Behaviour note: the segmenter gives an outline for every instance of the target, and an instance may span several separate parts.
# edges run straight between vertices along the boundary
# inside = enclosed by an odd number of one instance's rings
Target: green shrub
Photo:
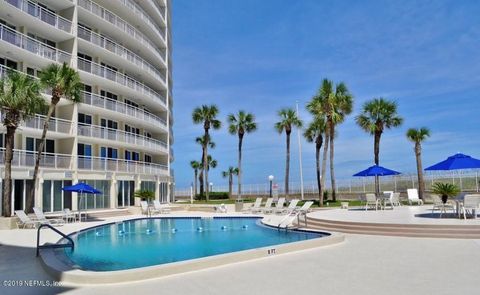
[[[229,199],[229,193],[227,192],[210,192],[209,195],[209,199],[212,200],[218,200]],[[204,195],[199,195],[199,194],[195,196],[195,200],[206,200],[206,196]]]

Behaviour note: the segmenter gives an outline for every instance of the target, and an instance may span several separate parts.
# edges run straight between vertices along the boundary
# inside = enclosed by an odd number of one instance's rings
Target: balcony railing
[[[163,30],[159,27],[157,25],[151,18],[138,4],[131,0],[120,0],[119,2],[126,6],[128,8],[132,11],[140,18],[148,24],[152,29],[158,33],[165,42],[165,31]]]
[[[39,41],[18,32],[10,28],[0,24],[0,39],[13,45],[28,51],[39,56],[61,63],[70,61],[71,55],[65,52],[45,44]]]
[[[142,120],[155,126],[161,125],[166,128],[166,121],[159,117],[149,113],[144,110],[135,107],[106,97],[86,92],[82,92],[83,99],[82,103],[98,107],[116,112],[132,117]]]
[[[164,106],[166,105],[166,99],[150,88],[144,84],[136,80],[121,73],[96,63],[87,60],[82,58],[78,58],[78,67],[80,70],[88,72],[95,75],[115,82],[139,92],[144,94],[158,101]]]
[[[150,2],[152,6],[154,6],[159,14],[160,14],[164,21],[166,20],[166,18],[165,11],[166,11],[164,6],[159,5],[156,1],[152,0],[148,0],[148,2]]]
[[[49,122],[49,126],[48,130],[51,132],[55,132],[67,134],[70,134],[72,125],[72,122],[67,120],[56,118],[51,118]],[[43,130],[44,124],[46,117],[42,115],[35,115],[35,116],[26,120],[21,126],[25,128],[30,128],[34,129]],[[0,109],[0,121],[3,121],[4,114]]]
[[[78,169],[81,170],[97,171],[112,172],[121,172],[137,174],[146,174],[155,175],[168,173],[168,167],[164,165],[157,164],[144,162],[140,162],[121,159],[113,159],[97,157],[78,156]]]
[[[162,141],[131,133],[120,130],[108,128],[96,125],[91,125],[82,123],[78,123],[78,135],[81,136],[91,137],[103,139],[145,147],[154,150],[165,152],[167,152],[167,144]]]
[[[71,167],[71,161],[72,157],[71,155],[52,153],[42,153],[42,155],[40,163],[40,167],[45,168],[54,169],[69,170]],[[24,167],[33,168],[35,165],[36,156],[36,152],[31,151],[19,150],[14,150],[13,153],[12,167]],[[0,165],[4,165],[5,161],[5,149],[0,147]]]
[[[143,59],[136,54],[115,42],[109,39],[86,28],[79,26],[78,29],[78,37],[82,39],[92,43],[105,49],[133,63],[139,67],[147,71],[158,79],[166,83],[166,79],[165,75],[158,70],[153,66]]]
[[[72,23],[68,20],[44,8],[33,2],[22,0],[4,0],[8,3],[12,5],[26,13],[36,18],[57,28],[66,32],[71,33]]]
[[[165,61],[165,51],[161,50],[142,33],[134,27],[113,13],[99,5],[89,0],[78,0],[78,5],[83,8],[110,23],[134,38],[157,54],[161,59]]]

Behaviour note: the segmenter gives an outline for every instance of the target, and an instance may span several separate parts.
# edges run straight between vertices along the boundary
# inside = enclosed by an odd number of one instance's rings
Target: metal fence
[[[424,175],[426,190],[429,191],[435,182],[447,182],[455,184],[463,191],[472,191],[479,192],[479,171],[448,172],[442,172],[428,173]],[[336,189],[338,193],[353,194],[359,194],[373,192],[375,191],[374,177],[357,177],[359,178],[339,179],[336,182]],[[410,188],[418,188],[418,180],[416,174],[403,174],[401,175],[380,177],[380,191],[392,191],[403,192]],[[270,192],[270,185],[267,183],[249,184],[242,184],[242,195],[249,196],[267,196]],[[316,181],[304,181],[304,195],[318,194],[318,190]],[[192,190],[191,186],[186,188],[177,188],[174,194],[178,197],[189,197]],[[289,194],[301,194],[301,187],[299,182],[291,182],[289,185]],[[211,191],[216,192],[228,192],[228,185],[215,185],[211,187]],[[278,194],[283,195],[285,192],[283,182],[275,182],[278,187]],[[326,179],[325,184],[327,190],[331,191],[330,179]],[[237,186],[234,184],[233,191],[233,195],[236,195]]]

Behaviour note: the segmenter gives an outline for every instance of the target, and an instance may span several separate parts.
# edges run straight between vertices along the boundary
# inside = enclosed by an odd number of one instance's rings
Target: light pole
[[[270,186],[269,193],[270,199],[272,196],[272,188],[274,177],[273,175],[269,175],[268,178]]]

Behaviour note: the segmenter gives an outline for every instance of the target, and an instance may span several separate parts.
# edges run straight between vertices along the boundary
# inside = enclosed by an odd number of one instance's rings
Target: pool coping
[[[292,252],[336,244],[343,242],[345,238],[344,234],[327,232],[329,235],[312,239],[257,248],[216,255],[163,264],[130,269],[110,271],[93,271],[77,269],[71,264],[59,258],[55,249],[48,249],[41,252],[41,264],[46,271],[56,279],[64,283],[79,284],[110,284],[130,282],[152,279],[215,267],[240,262],[279,255]],[[69,234],[69,236],[87,230],[100,226],[111,224],[116,222],[112,222],[83,229]],[[297,231],[317,233],[327,233],[323,231],[310,230],[306,229],[298,229]],[[127,219],[124,221],[136,220],[145,218],[135,218],[133,219]],[[183,217],[158,217],[161,218],[185,218]],[[236,217],[239,218],[259,218],[257,217]],[[185,217],[188,218],[199,218],[197,217]],[[229,217],[218,217],[221,218],[231,218]]]

